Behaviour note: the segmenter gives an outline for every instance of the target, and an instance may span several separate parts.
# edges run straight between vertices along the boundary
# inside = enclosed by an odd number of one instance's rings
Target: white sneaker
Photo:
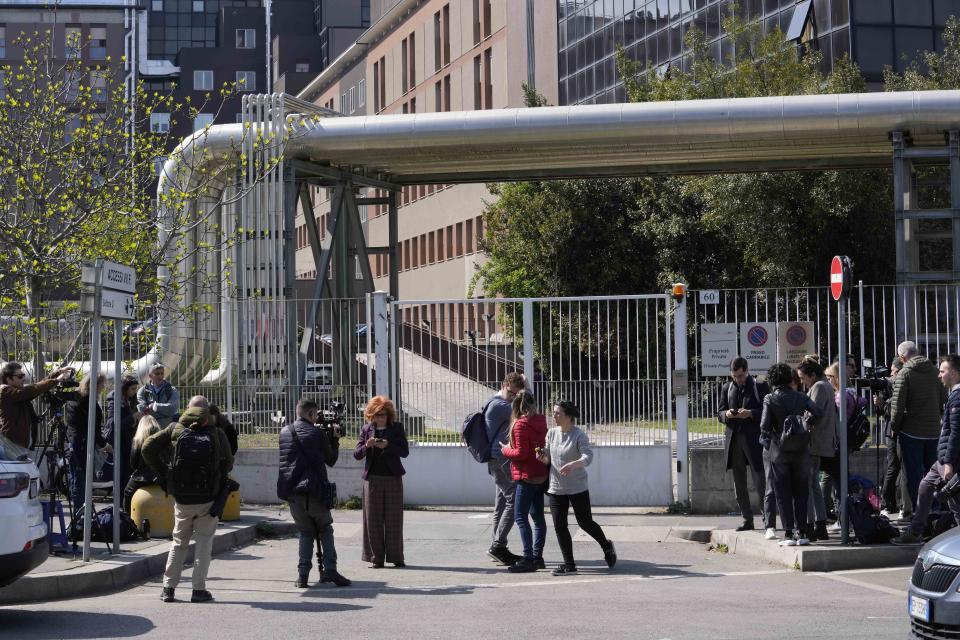
[[[767,528],[764,535],[765,539],[770,540],[772,540],[776,538],[776,532],[774,528]]]
[[[828,527],[828,531],[834,532],[838,532],[841,531],[841,525],[839,521]]]
[[[792,538],[788,538],[783,540],[778,543],[781,547],[795,546],[797,545],[797,541]]]
[[[802,546],[809,545],[810,543],[809,539],[801,536],[795,540],[797,546]]]
[[[880,513],[881,515],[886,517],[892,521],[899,520],[901,516],[901,512],[898,511],[894,512],[890,512],[886,509],[882,509]]]

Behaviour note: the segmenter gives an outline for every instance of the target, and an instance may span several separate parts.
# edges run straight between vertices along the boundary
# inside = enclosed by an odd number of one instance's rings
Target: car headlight
[[[15,473],[0,473],[0,498],[10,498],[15,497],[30,486],[30,474],[17,472]]]

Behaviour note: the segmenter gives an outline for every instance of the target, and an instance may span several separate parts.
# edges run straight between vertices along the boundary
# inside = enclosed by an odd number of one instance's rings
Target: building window
[[[365,98],[366,86],[365,79],[360,79],[357,86],[358,103],[357,105],[359,109],[365,107]]]
[[[203,113],[198,113],[194,120],[194,131],[200,131],[213,124],[214,117],[213,114]]]
[[[6,28],[4,25],[0,25],[0,59],[5,58],[6,56]]]
[[[163,0],[151,0],[151,7],[152,11],[157,12],[163,12]]]
[[[300,59],[296,62],[295,69],[296,73],[308,73],[310,70],[310,66],[309,61]]]
[[[152,133],[164,134],[170,131],[170,113],[152,113],[150,117],[150,129]]]
[[[242,113],[239,113],[235,114],[235,122],[241,124],[243,123],[244,119],[244,114]]]
[[[439,71],[442,66],[442,31],[441,12],[437,11],[434,15],[434,68],[435,71]]]
[[[348,97],[349,113],[355,113],[355,87],[350,87],[348,91]]]
[[[377,114],[385,108],[385,57],[381,57],[380,60],[374,63],[374,110]]]
[[[406,94],[409,89],[408,75],[409,67],[408,39],[404,38],[401,43],[401,93]]]
[[[361,27],[369,27],[371,18],[370,5],[370,0],[361,0]]]
[[[0,69],[0,100],[4,99],[6,94],[5,79],[5,74],[4,70]]]
[[[439,112],[443,111],[442,90],[442,82],[438,80],[435,84],[435,111]]]
[[[94,102],[102,104],[106,102],[107,94],[107,77],[101,72],[95,71],[90,73],[89,79],[90,85],[91,96]]]
[[[450,62],[450,11],[449,4],[445,4],[442,9],[442,32],[443,48],[443,65],[448,65]]]
[[[68,104],[76,101],[79,95],[80,73],[78,70],[69,68],[64,71],[64,99]]]
[[[491,0],[481,0],[483,6],[482,15],[482,23],[483,37],[486,38],[490,36],[492,32],[491,30],[492,12]]]
[[[340,113],[347,113],[348,109],[347,98],[347,93],[345,92],[341,94],[340,101]]]
[[[443,111],[451,111],[451,79],[450,74],[446,74],[443,79],[443,94],[444,92],[443,101]]]
[[[237,71],[236,74],[237,90],[243,92],[252,92],[256,90],[256,72],[252,71]]]
[[[483,92],[482,85],[482,68],[481,55],[475,56],[473,61],[474,77],[474,109],[479,110],[483,109],[483,100],[482,96]]]
[[[192,0],[192,11],[196,13],[200,13],[204,12],[205,8],[204,4],[204,0]]]
[[[213,70],[195,70],[193,74],[193,89],[196,91],[209,91],[213,89]]]
[[[255,49],[256,33],[255,29],[236,29],[236,48],[241,49]]]
[[[65,57],[68,59],[79,59],[81,54],[82,36],[81,26],[67,26],[65,30]]]
[[[492,100],[493,95],[492,76],[492,47],[486,49],[484,53],[483,70],[483,82],[485,109],[493,109]]]
[[[107,45],[106,38],[106,26],[92,26],[90,29],[90,47],[89,51],[91,60],[106,60],[106,49]]]

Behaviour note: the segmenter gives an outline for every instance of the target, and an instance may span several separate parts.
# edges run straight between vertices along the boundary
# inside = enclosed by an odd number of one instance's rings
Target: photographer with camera
[[[87,448],[89,444],[87,438],[90,393],[98,397],[105,386],[106,378],[104,374],[99,374],[94,385],[89,374],[81,380],[77,398],[69,401],[64,405],[64,420],[66,427],[66,436],[69,447],[69,459],[71,506],[74,512],[85,503],[85,479]],[[98,401],[96,405],[96,413],[94,425],[94,445],[108,454],[113,454],[113,448],[102,436],[103,410]]]
[[[898,357],[890,364],[889,377],[882,377],[875,381],[871,378],[872,397],[878,419],[884,424],[884,438],[886,446],[886,467],[882,478],[881,499],[881,513],[891,519],[899,518],[900,504],[905,507],[903,515],[911,514],[910,503],[901,468],[896,435],[891,428],[891,405],[894,382],[902,365]]]
[[[942,416],[940,433],[937,445],[937,459],[919,484],[917,503],[909,528],[900,536],[890,541],[894,544],[907,545],[922,543],[922,537],[930,510],[938,489],[942,489],[940,497],[945,499],[956,520],[960,523],[960,484],[956,478],[956,473],[960,464],[960,355],[950,354],[940,358],[938,378],[942,384],[949,392]]]
[[[38,417],[32,403],[33,399],[54,389],[66,380],[72,379],[74,372],[72,368],[64,368],[54,371],[47,379],[31,384],[25,384],[26,375],[20,362],[8,362],[0,370],[0,434],[22,447],[30,448],[36,439]]]
[[[326,467],[335,465],[339,456],[340,424],[320,419],[319,408],[314,400],[302,399],[297,404],[298,419],[281,430],[279,441],[280,458],[277,492],[279,498],[289,503],[291,513],[299,531],[299,552],[298,575],[294,586],[307,589],[315,541],[321,583],[331,582],[339,587],[350,586],[352,582],[337,571],[337,555],[335,549],[332,510],[335,506],[336,494],[333,486],[328,480]]]

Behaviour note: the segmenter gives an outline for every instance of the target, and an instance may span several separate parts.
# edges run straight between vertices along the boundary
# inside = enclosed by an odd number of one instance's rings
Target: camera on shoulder
[[[324,409],[319,415],[316,423],[319,428],[324,429],[328,436],[338,438],[343,435],[343,429],[342,424],[345,413],[345,405],[343,402],[333,401],[328,409]]]

